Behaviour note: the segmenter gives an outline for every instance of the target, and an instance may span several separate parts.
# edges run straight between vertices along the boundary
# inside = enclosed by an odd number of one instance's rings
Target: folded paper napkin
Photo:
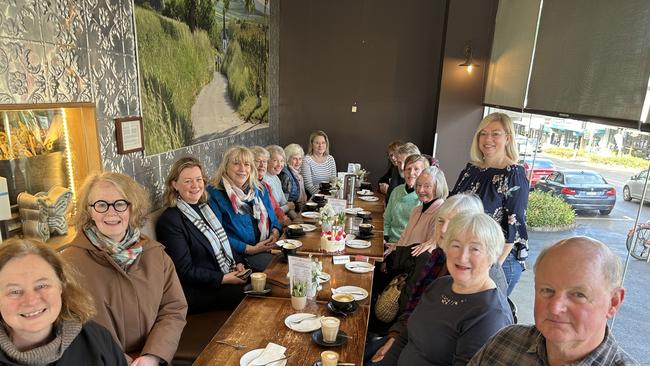
[[[249,365],[257,365],[278,366],[286,364],[286,359],[280,360],[274,363],[273,361],[283,358],[286,348],[280,345],[270,342],[269,342],[266,347],[260,355],[249,363]]]

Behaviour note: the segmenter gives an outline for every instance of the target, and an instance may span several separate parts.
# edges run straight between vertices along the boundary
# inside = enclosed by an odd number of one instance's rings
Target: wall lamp
[[[467,67],[468,74],[469,73],[471,73],[473,68],[475,67],[479,67],[481,66],[473,62],[471,41],[465,46],[464,53],[465,61],[458,66]]]

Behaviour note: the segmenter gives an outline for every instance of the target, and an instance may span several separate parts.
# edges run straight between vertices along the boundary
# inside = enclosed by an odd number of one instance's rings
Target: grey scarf
[[[60,359],[67,348],[74,340],[81,330],[82,326],[81,322],[71,321],[63,321],[59,327],[55,327],[56,336],[53,340],[46,344],[26,351],[19,351],[12,342],[5,328],[0,326],[0,349],[11,359],[22,364],[30,366],[35,366],[48,365],[55,362]]]

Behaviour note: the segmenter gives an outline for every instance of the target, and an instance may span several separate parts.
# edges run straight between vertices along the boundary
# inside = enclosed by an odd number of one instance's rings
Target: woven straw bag
[[[398,302],[401,292],[406,282],[407,274],[400,274],[392,279],[388,285],[380,295],[375,306],[375,314],[378,319],[383,322],[388,323],[392,322],[395,318],[397,314],[399,305]]]

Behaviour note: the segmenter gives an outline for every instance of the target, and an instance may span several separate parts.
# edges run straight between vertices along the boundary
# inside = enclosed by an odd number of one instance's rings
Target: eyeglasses
[[[490,136],[495,139],[498,139],[508,134],[504,131],[499,131],[498,129],[497,131],[487,132],[488,131],[483,131],[479,132],[479,138],[483,138],[489,136]]]
[[[121,199],[122,200],[117,200],[112,203],[109,203],[103,200],[99,200],[88,206],[92,207],[97,213],[104,213],[108,211],[109,207],[113,207],[115,211],[120,212],[124,212],[130,207],[131,203],[125,200]]]

